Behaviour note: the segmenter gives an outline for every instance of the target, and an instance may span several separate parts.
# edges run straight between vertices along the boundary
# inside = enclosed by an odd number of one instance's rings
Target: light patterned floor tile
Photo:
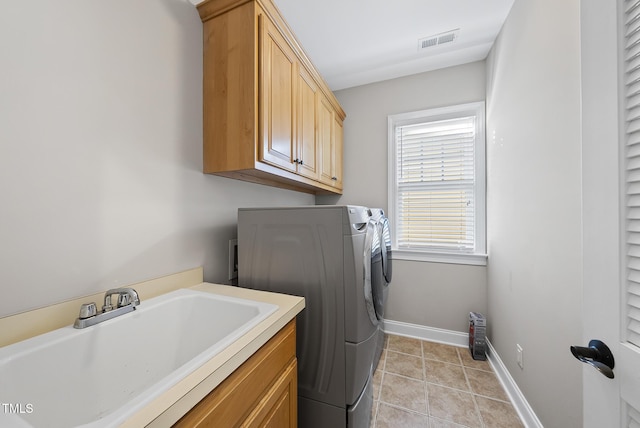
[[[480,428],[482,425],[480,417],[471,393],[461,391],[433,384],[427,384],[429,400],[429,415],[437,418],[467,426],[473,428]]]
[[[387,356],[385,370],[387,372],[401,375],[421,380],[424,380],[424,375],[423,360],[421,357],[417,356],[400,353],[393,351],[388,351]]]
[[[380,394],[380,401],[396,406],[401,407],[425,414],[427,406],[425,391],[425,382],[389,373],[384,373]]]
[[[509,401],[508,397],[498,379],[492,372],[468,368],[464,368],[473,393],[484,396],[504,401]]]
[[[472,359],[467,348],[457,347],[392,335],[387,335],[381,360],[374,375],[374,405],[372,411],[371,428],[470,428],[517,428],[523,425],[488,362]]]
[[[429,342],[423,341],[422,344],[423,348],[424,358],[434,360],[446,362],[456,364],[461,364],[457,351],[456,347],[433,342]]]
[[[429,428],[429,419],[426,415],[416,413],[390,406],[384,403],[380,403],[376,420],[376,428]]]
[[[427,381],[436,384],[466,391],[470,391],[462,366],[431,360],[424,360],[425,370],[425,377]]]
[[[467,428],[463,425],[460,425],[452,422],[439,419],[437,418],[431,417],[429,418],[430,422],[429,428]]]
[[[401,336],[395,336],[391,335],[393,336],[389,336],[389,341],[387,349],[393,351],[414,355],[422,357],[422,345],[420,340]]]
[[[486,428],[515,428],[524,427],[518,415],[513,406],[509,403],[491,399],[484,397],[476,396],[476,401]]]

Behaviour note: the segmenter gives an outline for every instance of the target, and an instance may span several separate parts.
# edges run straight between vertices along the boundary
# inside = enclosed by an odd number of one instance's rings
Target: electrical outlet
[[[523,348],[518,344],[516,344],[516,361],[519,367],[522,369],[524,368],[523,365]]]
[[[229,251],[228,274],[228,279],[230,280],[237,279],[238,275],[238,256],[237,239],[230,239],[229,242]]]

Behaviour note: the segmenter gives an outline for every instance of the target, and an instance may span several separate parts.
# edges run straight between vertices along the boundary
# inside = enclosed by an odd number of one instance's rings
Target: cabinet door
[[[316,113],[318,88],[313,79],[303,66],[299,65],[298,84],[297,135],[295,150],[295,160],[297,163],[297,171],[299,174],[312,179],[318,179],[319,174],[318,165],[318,143],[316,135]]]
[[[293,162],[294,158],[295,126],[296,75],[297,61],[293,51],[269,19],[260,14],[259,21],[261,27],[262,43],[261,59],[262,63],[261,107],[260,111],[262,131],[262,140],[260,150],[260,160],[292,171],[296,170],[297,164]]]
[[[332,179],[334,183],[333,185],[338,189],[343,189],[343,123],[339,116],[333,114],[333,138],[332,165]]]
[[[320,172],[319,181],[341,190],[342,189],[343,147],[343,123],[339,116],[335,114],[334,108],[324,96],[321,96],[318,105],[318,130],[320,149]]]
[[[333,136],[333,109],[326,98],[320,95],[318,105],[318,143],[320,147],[320,173],[319,180],[323,183],[333,186],[334,183],[332,169],[334,145]]]
[[[260,404],[250,416],[242,423],[241,427],[246,428],[297,428],[297,361],[294,359],[265,396]]]

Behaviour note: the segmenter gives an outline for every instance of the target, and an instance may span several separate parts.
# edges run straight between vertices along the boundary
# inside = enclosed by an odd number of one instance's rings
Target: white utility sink
[[[0,408],[0,427],[106,427],[117,426],[214,356],[276,310],[276,305],[187,289],[182,289],[142,302],[135,311],[84,329],[74,329],[71,325],[0,349],[0,403],[6,408]]]

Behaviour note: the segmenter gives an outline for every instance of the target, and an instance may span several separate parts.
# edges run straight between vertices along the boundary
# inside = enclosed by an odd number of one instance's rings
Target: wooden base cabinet
[[[197,5],[203,24],[204,50],[203,68],[203,145],[203,171],[208,173],[311,193],[342,193],[342,124],[346,115],[337,100],[304,52],[286,23],[271,0],[207,0]],[[341,125],[331,128],[332,138],[322,135],[323,108],[328,109],[328,114]],[[323,177],[326,168],[334,168],[330,177]],[[327,165],[327,155],[331,160],[333,167]]]
[[[270,340],[175,424],[175,428],[234,427],[297,428],[297,362],[295,352],[295,318]]]

